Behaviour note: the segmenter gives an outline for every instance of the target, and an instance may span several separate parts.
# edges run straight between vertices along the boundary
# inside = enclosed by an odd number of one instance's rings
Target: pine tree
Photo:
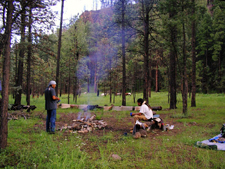
[[[8,126],[7,122],[8,122],[8,98],[9,85],[10,69],[10,49],[11,37],[12,25],[13,7],[13,0],[8,0],[7,3],[7,17],[5,31],[4,36],[5,34],[5,45],[4,54],[3,71],[3,81],[2,86],[3,86],[1,106],[0,107],[0,153],[1,151],[1,150],[6,148],[7,144]]]

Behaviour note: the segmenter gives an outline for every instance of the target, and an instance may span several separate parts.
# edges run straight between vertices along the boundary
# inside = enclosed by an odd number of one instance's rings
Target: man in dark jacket
[[[56,88],[56,82],[54,81],[50,81],[49,85],[48,86],[45,91],[45,109],[47,110],[46,127],[46,131],[52,133],[50,134],[54,134],[55,132],[55,125],[56,117],[57,101],[61,100],[59,99],[61,98],[56,97],[55,86]]]

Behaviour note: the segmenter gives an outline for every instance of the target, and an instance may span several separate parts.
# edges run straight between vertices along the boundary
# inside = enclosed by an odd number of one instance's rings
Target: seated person
[[[146,105],[144,100],[139,98],[137,101],[139,107],[140,105],[141,107],[139,113],[133,113],[130,115],[134,116],[134,126],[137,120],[152,121],[153,117],[153,112],[150,107],[149,107]]]

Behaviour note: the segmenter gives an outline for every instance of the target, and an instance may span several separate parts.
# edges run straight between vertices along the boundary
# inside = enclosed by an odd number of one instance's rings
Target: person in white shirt
[[[153,112],[151,108],[147,105],[145,104],[146,102],[142,99],[141,98],[137,100],[138,106],[141,106],[139,113],[132,113],[132,116],[134,116],[134,126],[137,120],[150,121],[153,119]]]

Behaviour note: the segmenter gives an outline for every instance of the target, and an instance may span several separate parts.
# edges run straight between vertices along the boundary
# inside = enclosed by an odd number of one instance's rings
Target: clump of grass
[[[95,119],[97,120],[101,120],[104,114],[104,111],[103,110],[99,113],[100,112],[96,113],[96,115]]]
[[[122,112],[117,112],[116,114],[116,118],[118,121],[119,123],[121,120],[122,119],[129,116],[129,112],[127,111],[120,111]]]

